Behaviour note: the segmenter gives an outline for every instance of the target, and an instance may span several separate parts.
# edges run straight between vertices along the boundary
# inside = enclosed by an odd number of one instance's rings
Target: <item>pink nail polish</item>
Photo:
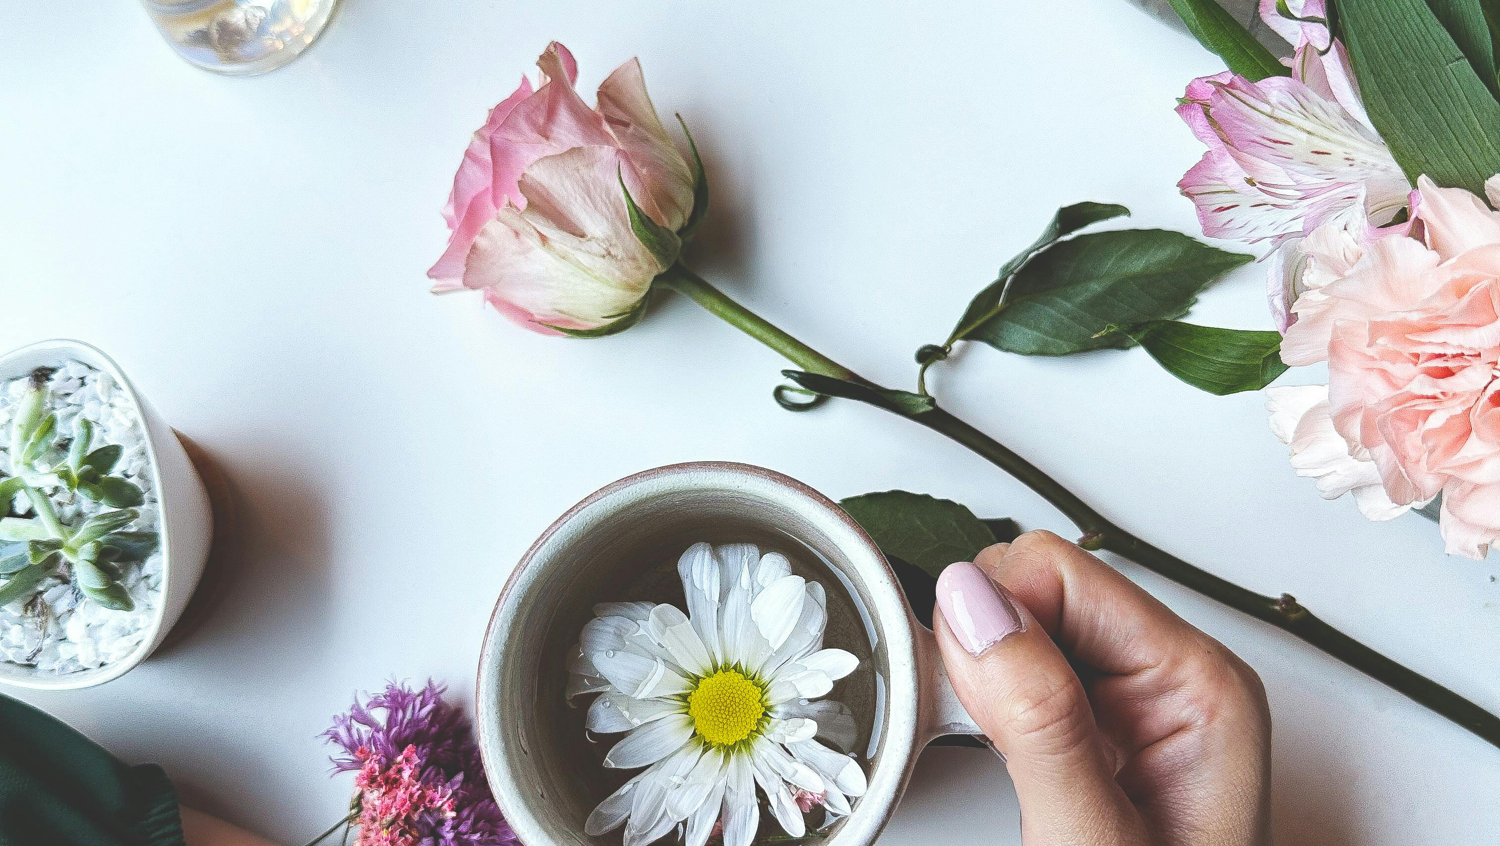
[[[940,575],[937,584],[937,600],[944,618],[963,646],[972,655],[977,657],[1007,636],[1022,629],[1023,622],[1011,599],[981,570],[970,562],[950,564]]]

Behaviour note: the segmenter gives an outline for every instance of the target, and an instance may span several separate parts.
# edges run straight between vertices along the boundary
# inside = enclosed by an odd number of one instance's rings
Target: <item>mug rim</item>
[[[476,732],[487,782],[502,812],[523,846],[553,846],[539,819],[506,768],[498,735],[500,708],[486,708],[487,700],[497,700],[501,692],[488,690],[487,679],[497,675],[504,653],[496,647],[496,632],[519,585],[546,545],[568,524],[607,499],[626,490],[666,478],[706,473],[756,481],[791,493],[835,521],[840,529],[879,565],[878,574],[862,573],[878,607],[879,633],[886,645],[886,678],[881,692],[886,716],[877,725],[879,750],[867,774],[868,788],[834,836],[841,846],[864,846],[873,843],[888,822],[903,791],[922,745],[924,654],[917,633],[920,628],[885,557],[868,533],[833,500],[797,479],[761,466],[729,461],[698,461],[669,464],[634,473],[605,485],[564,512],[527,549],[501,589],[486,627],[477,669],[474,699]]]

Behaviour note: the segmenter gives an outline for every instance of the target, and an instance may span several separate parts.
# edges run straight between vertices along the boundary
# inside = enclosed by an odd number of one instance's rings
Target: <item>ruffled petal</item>
[[[618,153],[611,147],[581,147],[536,161],[522,178],[522,190],[530,200],[525,211],[503,206],[479,233],[467,257],[463,285],[485,291],[490,302],[503,305],[501,312],[530,329],[545,331],[552,327],[571,330],[597,329],[619,320],[638,306],[656,275],[665,269],[636,238],[630,227],[618,181]]]
[[[658,223],[675,232],[685,224],[693,206],[693,175],[685,159],[666,132],[646,91],[639,60],[633,58],[615,70],[598,89],[598,110],[622,151],[628,165],[627,184],[638,203]]]
[[[1445,261],[1471,250],[1486,246],[1500,244],[1500,213],[1492,211],[1475,195],[1462,189],[1439,187],[1424,175],[1418,178],[1418,189],[1421,199],[1417,213],[1423,227],[1423,240]]]
[[[1459,482],[1445,487],[1440,516],[1440,527],[1447,552],[1478,560],[1486,557],[1492,544],[1500,543],[1500,485],[1493,484],[1483,485]]]

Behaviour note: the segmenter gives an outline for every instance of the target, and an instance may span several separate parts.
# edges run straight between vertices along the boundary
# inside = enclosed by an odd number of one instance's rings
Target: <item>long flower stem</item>
[[[1225,605],[1280,628],[1467,729],[1496,747],[1500,747],[1500,717],[1441,685],[1367,647],[1318,618],[1289,595],[1274,597],[1258,594],[1198,568],[1116,526],[1086,502],[1017,453],[941,407],[913,414],[882,405],[883,409],[910,419],[961,444],[1031,488],[1065,515],[1083,532],[1079,544],[1091,550],[1107,549]],[[873,387],[869,381],[784,332],[679,264],[658,278],[661,284],[684,294],[720,318],[762,342],[807,371]]]

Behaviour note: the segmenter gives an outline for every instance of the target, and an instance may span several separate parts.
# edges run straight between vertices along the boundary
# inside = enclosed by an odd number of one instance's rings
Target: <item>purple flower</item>
[[[355,821],[361,829],[355,846],[518,846],[519,842],[503,817],[490,792],[469,721],[460,710],[441,700],[445,688],[429,680],[424,688],[414,691],[395,682],[363,703],[357,701],[346,715],[339,715],[323,737],[343,751],[332,757],[335,772],[358,771]]]

